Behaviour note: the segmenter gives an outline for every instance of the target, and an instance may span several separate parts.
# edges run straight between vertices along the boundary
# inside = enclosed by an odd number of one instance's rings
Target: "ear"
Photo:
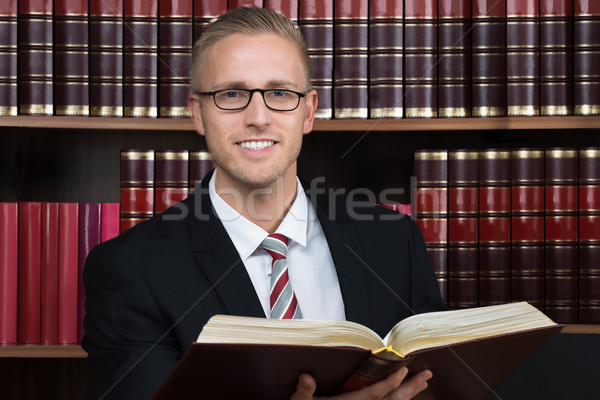
[[[205,136],[204,127],[202,121],[202,117],[201,113],[200,102],[197,95],[191,92],[188,96],[188,107],[195,129],[199,135]]]
[[[315,114],[318,104],[318,95],[316,89],[311,89],[305,96],[306,110],[303,128],[303,134],[307,134],[310,133],[313,127]]]

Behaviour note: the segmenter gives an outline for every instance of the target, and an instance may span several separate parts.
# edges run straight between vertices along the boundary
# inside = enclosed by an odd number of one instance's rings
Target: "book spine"
[[[90,116],[123,117],[123,0],[90,1],[90,27],[89,31],[90,49],[90,77],[89,82]]]
[[[600,147],[579,148],[579,317],[578,321],[583,324],[600,323]]]
[[[89,115],[89,89],[88,85],[89,73],[88,3],[75,0],[54,0],[55,13],[54,18],[54,47],[55,83],[55,115],[70,115],[85,116]]]
[[[454,309],[475,307],[478,303],[478,188],[479,171],[478,166],[479,150],[470,150],[454,149],[448,151],[448,299],[447,303],[450,308]]]
[[[120,207],[119,203],[101,203],[101,242],[109,240],[117,236],[120,230],[119,226],[120,220]]]
[[[339,393],[343,393],[358,390],[384,379],[410,362],[408,359],[392,360],[377,356],[377,354],[371,354],[360,366],[354,373],[343,385]]]
[[[0,344],[17,344],[17,337],[18,266],[18,203],[0,203]]]
[[[18,71],[17,67],[18,51],[18,42],[17,37],[18,27],[17,23],[18,15],[18,4],[17,0],[4,0],[0,6],[0,116],[16,116],[18,111],[18,98],[17,94],[18,82]]]
[[[213,19],[227,11],[227,0],[193,0],[193,42],[195,43],[200,37],[206,25]]]
[[[59,260],[58,285],[58,344],[72,344],[77,343],[78,309],[78,215],[78,203],[59,203],[59,243],[58,254]]]
[[[481,150],[479,168],[479,305],[483,306],[507,303],[510,299],[510,207],[511,155],[509,150],[493,149]]]
[[[540,114],[545,116],[556,115],[571,115],[573,111],[573,85],[572,81],[573,73],[573,0],[540,0]]]
[[[58,203],[41,203],[41,313],[40,342],[43,344],[54,344],[58,343],[58,241],[58,229],[59,207]]]
[[[471,46],[471,0],[439,0],[438,6],[438,117],[467,117],[471,115],[471,56],[470,52]]]
[[[516,148],[511,150],[511,301],[526,301],[543,311],[544,301],[544,159],[544,150],[532,148]]]
[[[437,117],[437,13],[436,0],[405,0],[404,47],[404,97],[405,117],[410,118],[420,117],[425,118]]]
[[[472,117],[495,117],[506,116],[506,33],[505,14],[506,0],[478,0],[472,2]]]
[[[448,286],[448,150],[435,150],[419,149],[414,152],[414,172],[415,180],[410,185],[415,189],[411,203],[414,204],[413,214],[416,222],[419,227],[424,238],[429,259],[439,284],[442,297],[447,302]]]
[[[156,214],[161,213],[174,204],[183,200],[188,196],[189,176],[189,154],[187,150],[156,150],[155,155],[155,189],[154,193],[155,197],[154,201]]]
[[[190,67],[193,32],[193,0],[178,1],[172,0],[163,1],[159,3],[160,7],[159,22],[159,116],[173,118],[190,117],[187,105],[187,96],[189,92],[190,76]]]
[[[577,323],[578,315],[578,249],[577,245],[578,239],[578,150],[574,148],[547,148],[545,152],[545,297],[545,312],[550,318],[559,323]]]
[[[263,6],[263,0],[229,0],[228,3],[228,9],[230,10],[241,7],[258,7],[262,8]]]
[[[41,303],[41,204],[37,202],[28,202],[26,203],[19,203],[18,246],[18,329],[18,343],[27,344],[40,344]]]
[[[333,62],[334,58],[333,43],[333,34],[334,30],[333,19],[333,0],[326,0],[322,1],[312,0],[301,0],[299,10],[299,26],[304,36],[308,52],[310,57],[311,77],[312,87],[318,91],[319,105],[314,118],[323,119],[331,119],[333,116],[332,96],[333,92]]]
[[[579,115],[600,115],[600,76],[597,71],[597,67],[600,63],[600,3],[596,0],[575,0],[574,5],[574,114]]]
[[[276,11],[290,19],[294,24],[298,25],[299,8],[299,4],[300,0],[264,0],[264,8],[269,9]]]
[[[53,102],[53,64],[52,60],[53,46],[53,0],[20,0],[19,5],[19,51],[19,114],[26,115],[52,115],[54,111]]]
[[[158,0],[124,0],[124,17],[123,88],[124,117],[157,117],[158,84]]]
[[[154,214],[154,150],[141,150],[129,149],[127,150],[122,150],[120,156],[120,210],[121,216],[120,231],[122,232],[142,221],[151,218]]]
[[[339,119],[352,118],[368,118],[368,47],[369,5],[368,0],[334,0],[334,91],[333,95],[334,117]]]
[[[189,179],[188,192],[192,193],[201,182],[208,172],[215,168],[215,165],[213,161],[210,153],[207,151],[198,150],[200,151],[189,151]]]
[[[101,242],[101,207],[100,203],[79,203],[78,230],[78,295],[77,340],[80,344],[84,334],[83,323],[85,315],[85,288],[83,284],[83,269],[87,256],[92,248]]]

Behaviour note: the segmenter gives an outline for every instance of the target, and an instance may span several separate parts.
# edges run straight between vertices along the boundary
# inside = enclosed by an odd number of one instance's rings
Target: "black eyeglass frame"
[[[215,106],[220,109],[227,111],[235,111],[242,110],[248,107],[252,99],[253,94],[256,92],[260,93],[264,103],[267,108],[271,110],[276,111],[284,112],[293,111],[297,109],[300,103],[301,98],[305,97],[306,93],[313,89],[310,89],[305,92],[298,92],[293,90],[287,89],[266,89],[256,88],[252,89],[238,88],[228,88],[214,91],[204,92],[200,92],[193,89],[193,93],[199,96],[201,95],[212,96]],[[271,92],[273,91],[280,91],[292,93],[298,96],[298,100],[296,106],[290,109],[280,109],[274,108],[268,105],[266,100],[264,96],[265,92]],[[218,105],[216,99],[216,94],[228,91],[244,91],[249,93],[247,104],[242,107],[234,108],[224,108]]]

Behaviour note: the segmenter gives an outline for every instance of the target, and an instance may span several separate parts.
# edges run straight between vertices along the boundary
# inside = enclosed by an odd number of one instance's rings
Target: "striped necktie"
[[[271,319],[301,319],[302,315],[299,307],[289,279],[286,256],[288,239],[284,235],[278,234],[271,234],[261,243],[261,247],[267,251],[272,258],[272,267],[270,283],[270,297]]]

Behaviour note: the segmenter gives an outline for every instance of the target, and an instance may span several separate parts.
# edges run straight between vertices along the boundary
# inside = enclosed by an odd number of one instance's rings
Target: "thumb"
[[[316,389],[316,383],[313,377],[308,374],[302,373],[299,378],[297,385],[296,390],[292,396],[291,396],[290,400],[309,400],[313,399],[313,395]]]

